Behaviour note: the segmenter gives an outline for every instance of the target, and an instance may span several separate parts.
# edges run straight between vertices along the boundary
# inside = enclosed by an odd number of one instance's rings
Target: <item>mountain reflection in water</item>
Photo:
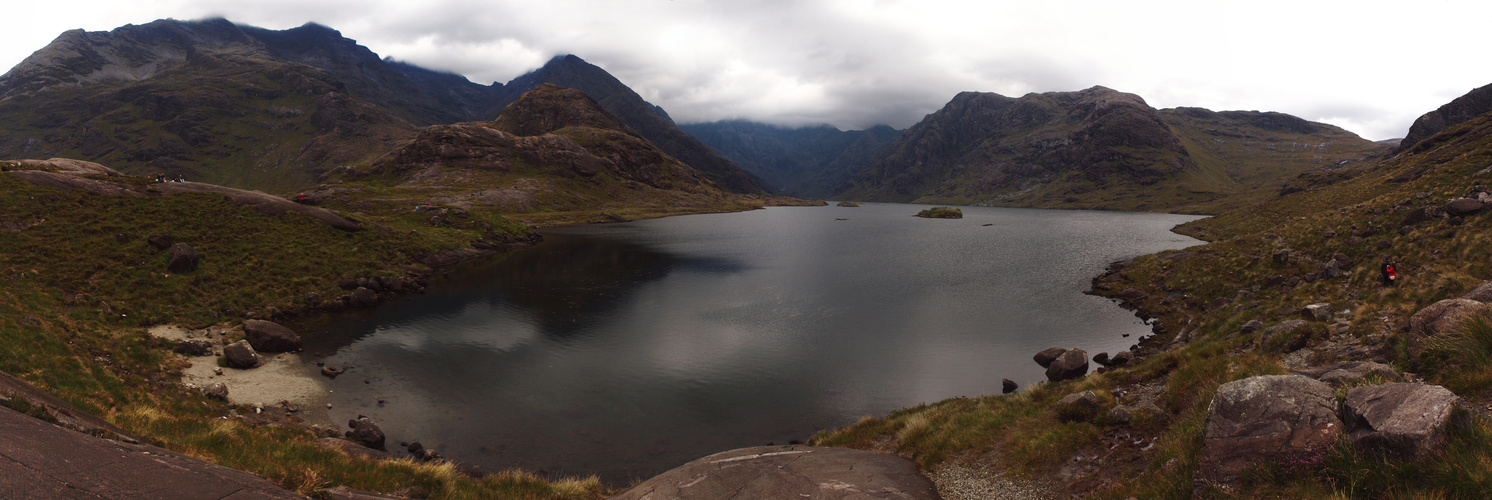
[[[1080,293],[1108,261],[1194,243],[1167,230],[1190,216],[965,207],[964,220],[917,220],[915,205],[868,204],[861,208],[777,208],[743,213],[694,216],[547,231],[545,243],[432,280],[426,294],[321,320],[307,328],[306,350],[332,366],[354,367],[330,383],[333,422],[368,414],[396,442],[417,440],[449,457],[490,470],[513,467],[555,474],[597,474],[612,484],[625,484],[719,450],[806,438],[817,430],[850,424],[861,416],[951,397],[998,393],[1001,377],[1028,384],[1043,377],[1029,355],[1055,345],[1113,352],[1130,345],[1120,334],[1145,332],[1145,325],[1107,300]]]

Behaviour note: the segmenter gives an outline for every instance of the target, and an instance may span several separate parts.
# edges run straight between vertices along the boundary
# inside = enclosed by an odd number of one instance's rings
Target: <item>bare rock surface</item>
[[[1312,367],[1294,371],[1293,373],[1310,377],[1330,384],[1335,387],[1362,380],[1370,375],[1376,375],[1386,380],[1397,381],[1402,381],[1402,377],[1390,366],[1380,363],[1369,361],[1345,361],[1316,367]]]
[[[1199,458],[1198,478],[1215,482],[1231,482],[1250,468],[1280,457],[1307,453],[1332,444],[1344,427],[1337,415],[1337,402],[1331,386],[1301,375],[1274,375],[1252,377],[1221,385],[1208,409],[1203,448]]]
[[[1452,412],[1461,399],[1442,386],[1413,383],[1391,383],[1382,385],[1357,387],[1348,392],[1343,409],[1351,429],[1349,435],[1359,450],[1378,451],[1399,459],[1416,459],[1432,453],[1443,443]]]
[[[802,446],[767,446],[732,450],[701,458],[647,480],[611,498],[615,500],[719,499],[730,498],[795,499],[938,499],[938,493],[932,481],[920,474],[914,462],[892,455],[852,449]]]
[[[229,366],[242,369],[250,369],[259,366],[259,356],[248,342],[243,340],[224,346],[223,355],[227,360]]]
[[[6,408],[0,410],[0,457],[0,489],[23,498],[254,498],[300,499],[305,497],[283,489],[269,481],[248,473],[213,464],[153,446],[103,439],[53,425]]]

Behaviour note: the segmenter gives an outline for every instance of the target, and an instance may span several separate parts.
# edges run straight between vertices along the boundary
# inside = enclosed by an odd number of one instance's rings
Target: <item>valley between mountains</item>
[[[1049,380],[1009,394],[963,397],[906,408],[803,437],[809,446],[869,450],[910,460],[912,480],[928,480],[931,498],[980,498],[1393,497],[1474,498],[1492,488],[1492,227],[1492,85],[1476,89],[1419,118],[1403,141],[1371,142],[1340,128],[1276,112],[1151,108],[1141,96],[1103,87],[1012,96],[964,91],[908,129],[781,128],[742,120],[681,124],[601,68],[566,54],[506,83],[475,84],[462,77],[385,59],[328,27],[314,24],[278,31],[214,20],[162,20],[103,32],[67,31],[0,79],[0,295],[0,369],[20,382],[0,387],[6,408],[105,438],[138,441],[259,476],[298,494],[333,498],[351,489],[410,498],[603,498],[630,486],[517,471],[470,474],[453,458],[414,450],[372,454],[374,426],[328,429],[305,403],[254,405],[233,402],[234,387],[187,387],[191,359],[207,359],[228,371],[260,364],[228,353],[262,341],[260,327],[376,305],[424,290],[461,265],[541,243],[538,228],[845,201],[1207,214],[1174,230],[1206,243],[1112,263],[1089,291],[1135,311],[1153,330],[1127,351],[1097,354],[1061,346],[1047,363]],[[167,324],[202,336],[163,338],[146,333]],[[266,364],[297,349],[259,348]],[[1382,264],[1394,265],[1397,279],[1384,283]]]

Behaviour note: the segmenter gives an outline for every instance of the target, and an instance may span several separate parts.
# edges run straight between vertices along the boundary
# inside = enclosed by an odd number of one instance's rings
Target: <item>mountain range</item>
[[[563,55],[505,84],[479,85],[460,77],[382,58],[330,28],[312,23],[279,32],[212,19],[201,21],[164,20],[102,32],[68,31],[0,78],[0,158],[68,157],[104,163],[127,173],[179,175],[223,185],[285,193],[308,190],[339,166],[368,166],[428,134],[427,127],[490,122],[524,94],[546,84],[579,90],[635,134],[727,192],[878,201],[1216,213],[1298,189],[1289,182],[1307,172],[1314,176],[1387,151],[1392,146],[1372,143],[1341,129],[1279,113],[1244,111],[1214,112],[1198,108],[1153,109],[1140,97],[1098,86],[1075,92],[1032,93],[1018,98],[966,91],[904,132],[882,126],[851,132],[825,126],[790,129],[740,120],[681,125],[604,70],[573,55]],[[1421,119],[1410,139],[1444,128],[1487,103],[1475,93]]]
[[[0,157],[71,157],[101,162],[134,174],[163,172],[226,185],[286,192],[309,187],[324,172],[338,165],[364,163],[414,137],[421,126],[494,119],[505,106],[540,84],[553,83],[583,91],[650,141],[730,191],[766,195],[770,187],[678,129],[667,116],[604,71],[574,56],[557,57],[541,68],[505,84],[478,85],[461,77],[384,59],[332,29],[314,24],[278,31],[236,25],[222,18],[200,21],[164,20],[102,32],[67,31],[0,78]]]

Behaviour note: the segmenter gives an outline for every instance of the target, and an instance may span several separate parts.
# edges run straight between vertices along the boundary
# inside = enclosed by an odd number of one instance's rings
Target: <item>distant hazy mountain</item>
[[[766,180],[785,194],[810,198],[828,197],[853,173],[867,165],[901,132],[883,124],[866,130],[842,131],[829,125],[795,128],[788,128],[741,120],[731,120],[706,123],[680,125],[682,129],[742,167]]]
[[[1216,113],[1198,108],[1157,111],[1138,96],[1100,87],[1074,92],[1033,93],[1016,99],[991,93],[965,92],[906,131],[873,162],[844,183],[834,197],[860,200],[1046,207],[1185,211],[1210,213],[1274,195],[1285,182],[1308,169],[1330,167],[1386,149],[1338,128],[1278,113],[1238,112]]]
[[[341,164],[364,163],[413,137],[419,126],[494,119],[506,105],[542,82],[581,88],[644,136],[728,189],[756,193],[766,192],[749,174],[677,129],[661,110],[646,102],[603,70],[572,56],[556,58],[543,68],[505,85],[478,85],[458,76],[383,59],[330,28],[313,24],[282,31],[239,26],[222,19],[191,22],[164,20],[102,32],[69,31],[0,77],[0,158],[68,157],[101,162],[131,173],[165,172],[225,185],[283,192],[309,186],[322,172]]]

